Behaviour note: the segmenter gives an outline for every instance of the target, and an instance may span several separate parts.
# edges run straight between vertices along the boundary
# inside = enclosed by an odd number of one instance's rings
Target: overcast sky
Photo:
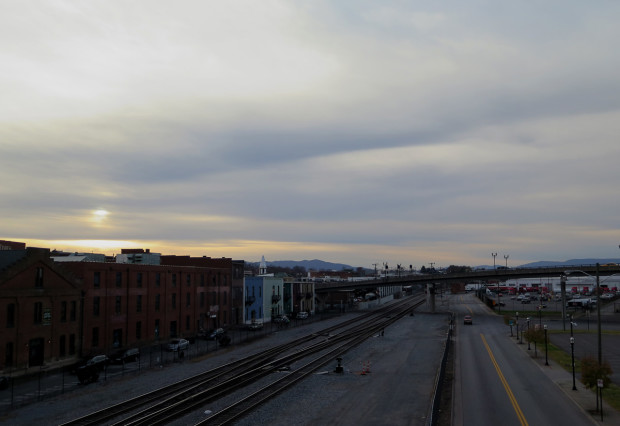
[[[371,268],[373,263],[437,266],[493,264],[493,252],[498,265],[514,266],[533,261],[596,257],[620,259],[620,48],[620,3],[613,1],[441,1],[153,1],[44,1],[0,1],[0,238],[52,249],[119,253],[121,248],[146,248],[165,254],[222,257],[258,261],[318,259]]]

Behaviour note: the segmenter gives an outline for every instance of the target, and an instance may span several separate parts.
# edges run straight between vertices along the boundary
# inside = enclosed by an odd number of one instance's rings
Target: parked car
[[[109,364],[110,360],[106,355],[98,355],[93,357],[86,362],[86,367],[92,367],[98,370],[98,371],[102,371],[105,367],[105,366]]]
[[[308,312],[305,312],[301,311],[303,312],[298,312],[296,316],[297,319],[307,319],[308,317]]]
[[[231,338],[225,333],[221,334],[218,334],[217,339],[216,339],[219,345],[223,347],[226,346],[228,346],[231,342]]]
[[[219,340],[220,336],[224,335],[225,334],[225,330],[222,328],[218,328],[214,330],[206,336],[206,339],[211,340]]]
[[[10,380],[8,377],[4,376],[0,376],[0,390],[3,389],[7,389],[9,385],[10,381]]]
[[[87,384],[92,382],[96,382],[98,380],[100,371],[98,367],[93,365],[83,365],[77,369],[76,373],[77,377],[81,384]]]
[[[253,320],[247,327],[248,330],[255,331],[259,330],[263,328],[263,323],[255,320]]]
[[[464,318],[464,325],[473,325],[473,320],[471,315],[465,315]]]
[[[172,339],[167,346],[167,350],[173,352],[175,352],[188,349],[189,347],[189,341],[185,339]]]
[[[129,348],[131,349],[122,350],[118,351],[111,356],[111,362],[115,364],[122,364],[128,362],[137,361],[140,357],[140,352],[138,348]]]
[[[286,325],[290,323],[290,322],[289,318],[285,315],[278,315],[273,318],[273,322],[280,325]]]

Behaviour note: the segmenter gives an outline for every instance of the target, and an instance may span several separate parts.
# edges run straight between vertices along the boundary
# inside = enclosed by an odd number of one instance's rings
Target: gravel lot
[[[334,374],[336,363],[326,365],[324,370],[286,392],[250,416],[239,421],[239,425],[268,424],[272,425],[357,424],[423,425],[426,416],[447,330],[448,320],[446,315],[417,314],[404,318],[386,329],[384,336],[375,336],[345,355],[343,362],[345,374]],[[273,333],[247,344],[231,347],[206,356],[148,371],[137,376],[129,376],[85,386],[82,391],[66,394],[12,411],[0,420],[12,425],[57,424],[69,421],[92,411],[169,384],[227,362],[327,327],[358,314],[349,313],[339,317]],[[193,415],[180,419],[175,423],[180,425],[193,424],[205,417],[204,411],[217,411],[218,405],[212,405]],[[371,369],[369,374],[360,374],[365,367]],[[256,390],[260,389],[262,383],[255,383]]]

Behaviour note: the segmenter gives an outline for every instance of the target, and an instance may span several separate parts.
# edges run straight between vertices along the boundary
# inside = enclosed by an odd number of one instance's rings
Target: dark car
[[[0,376],[0,390],[3,389],[7,389],[9,385],[10,381],[10,380],[8,377],[4,376]]]
[[[86,367],[91,367],[98,370],[98,371],[102,371],[105,367],[105,366],[109,364],[110,360],[109,359],[106,355],[98,355],[93,357],[86,362]]]
[[[122,350],[118,351],[111,356],[111,362],[115,364],[122,364],[128,362],[137,361],[140,357],[140,353],[139,349],[135,348],[129,348],[131,349]]]
[[[462,322],[466,325],[473,325],[473,320],[471,315],[465,315],[464,318],[464,322]]]
[[[99,377],[100,370],[96,366],[92,365],[83,365],[77,369],[76,373],[77,377],[81,384],[86,384],[97,381]]]
[[[225,334],[225,330],[222,328],[218,328],[210,332],[206,338],[209,340],[219,340],[220,337]]]
[[[289,318],[285,315],[278,315],[274,317],[273,322],[280,325],[288,325],[290,322]]]

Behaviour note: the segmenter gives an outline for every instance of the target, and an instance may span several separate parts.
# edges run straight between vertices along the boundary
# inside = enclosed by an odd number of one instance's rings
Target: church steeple
[[[264,255],[263,254],[259,267],[259,275],[266,275],[267,273],[267,267]]]

